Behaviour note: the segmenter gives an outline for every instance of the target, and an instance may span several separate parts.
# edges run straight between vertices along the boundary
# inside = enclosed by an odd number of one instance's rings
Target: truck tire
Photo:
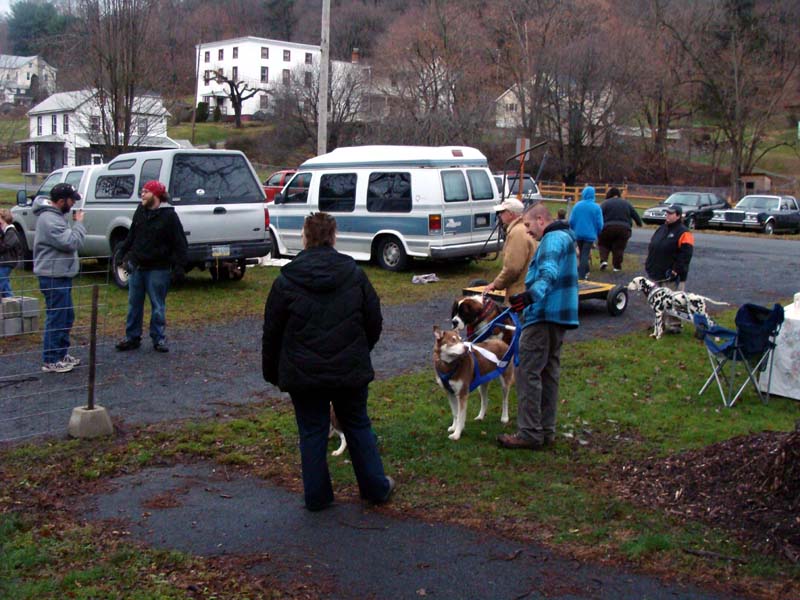
[[[111,266],[111,276],[113,281],[116,286],[122,289],[127,289],[128,285],[128,279],[129,275],[124,263],[120,250],[124,240],[119,240],[114,244],[112,253]]]

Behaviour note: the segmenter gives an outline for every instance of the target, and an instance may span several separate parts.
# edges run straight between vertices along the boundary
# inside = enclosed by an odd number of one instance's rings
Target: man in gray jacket
[[[52,188],[49,199],[39,198],[34,202],[33,212],[37,217],[33,251],[34,273],[38,276],[40,288],[46,302],[46,318],[43,339],[43,360],[42,371],[61,373],[73,370],[81,361],[68,353],[70,345],[70,333],[74,319],[74,311],[72,299],[72,281],[79,271],[78,249],[82,246],[86,233],[83,223],[83,210],[74,212],[72,228],[66,219],[73,206],[81,197],[71,184],[59,183]]]

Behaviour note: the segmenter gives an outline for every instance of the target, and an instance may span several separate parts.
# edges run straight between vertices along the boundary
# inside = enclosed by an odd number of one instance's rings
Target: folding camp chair
[[[784,320],[783,306],[777,304],[771,309],[752,304],[743,304],[737,312],[735,319],[736,331],[715,325],[710,327],[707,318],[703,315],[696,314],[693,318],[697,330],[697,334],[704,342],[713,371],[699,392],[701,396],[713,381],[716,380],[725,407],[732,407],[744,390],[748,383],[752,383],[762,402],[766,403],[769,398],[769,388],[771,383],[773,351],[775,347],[775,339]],[[768,367],[769,371],[767,389],[764,395],[759,388],[757,376]],[[734,395],[736,384],[736,371],[739,364],[744,366],[747,376]]]

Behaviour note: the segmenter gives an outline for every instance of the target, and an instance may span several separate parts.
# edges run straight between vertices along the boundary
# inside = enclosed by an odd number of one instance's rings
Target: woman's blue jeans
[[[13,267],[10,266],[0,265],[0,298],[11,297],[13,296],[13,294],[10,282],[10,278],[11,272]]]
[[[126,340],[141,339],[143,324],[144,301],[145,293],[151,302],[150,336],[154,344],[165,339],[166,319],[166,298],[171,279],[171,273],[169,269],[150,270],[143,271],[136,268],[129,276],[128,283],[128,310],[126,324]]]

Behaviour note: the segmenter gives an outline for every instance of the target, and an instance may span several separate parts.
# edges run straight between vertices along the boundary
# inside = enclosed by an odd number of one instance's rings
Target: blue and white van
[[[395,271],[405,269],[411,257],[429,259],[447,259],[479,256],[499,249],[502,245],[497,235],[492,235],[496,218],[493,208],[499,201],[499,195],[484,155],[474,148],[458,146],[436,147],[406,146],[361,146],[339,148],[329,153],[307,160],[277,196],[270,210],[273,256],[296,256],[302,249],[301,235],[304,218],[312,212],[321,211],[329,213],[337,219],[337,250],[361,261],[375,260],[382,268]]]

